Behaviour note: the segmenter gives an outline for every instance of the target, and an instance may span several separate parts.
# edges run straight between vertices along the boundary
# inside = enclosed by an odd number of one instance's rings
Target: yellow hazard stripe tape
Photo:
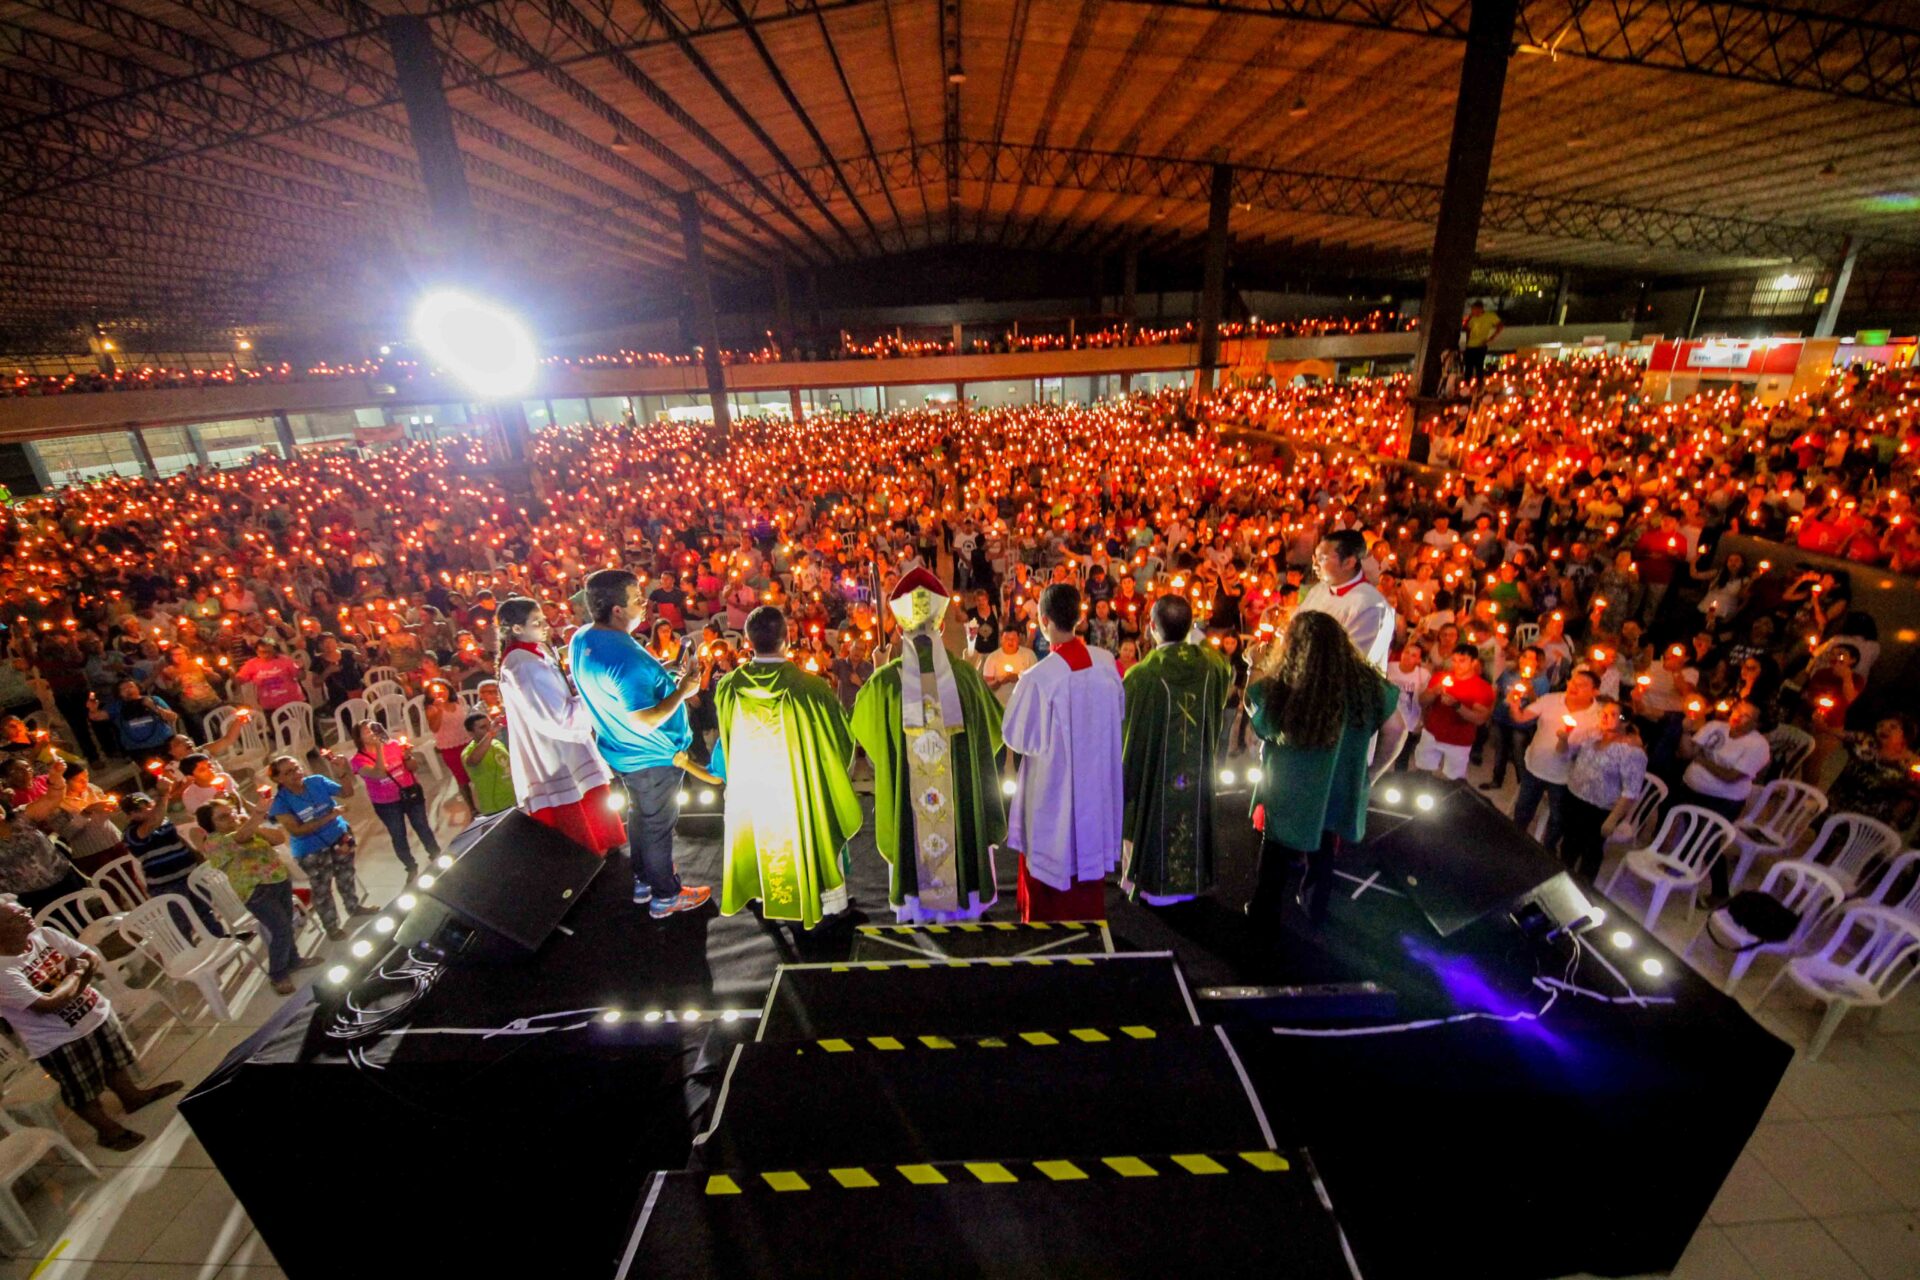
[[[1002,931],[1020,929],[1081,931],[1098,929],[1099,923],[1086,921],[1028,922],[984,921],[952,924],[892,925],[863,925],[858,927],[858,932],[871,935],[885,934],[908,935],[920,933],[941,934],[955,931],[978,932],[989,928]]]
[[[709,1175],[704,1186],[707,1197],[734,1196],[757,1190],[786,1193],[833,1189],[860,1190],[894,1185],[941,1186],[955,1182],[994,1185],[1043,1180],[1055,1182],[1088,1180],[1095,1177],[1143,1179],[1182,1175],[1201,1176],[1286,1172],[1292,1168],[1291,1162],[1277,1151],[1248,1151],[1141,1156],[1123,1155],[1080,1160],[1019,1160],[836,1167],[810,1174],[794,1170]]]
[[[1014,1039],[1034,1047],[1053,1047],[1069,1041],[1087,1044],[1111,1043],[1116,1039],[1140,1041],[1157,1039],[1157,1031],[1143,1024],[1113,1028],[1080,1027],[1055,1032],[1039,1030],[1020,1032],[1010,1036],[945,1036],[933,1034],[919,1034],[912,1037],[913,1041],[926,1049],[949,1050],[965,1046],[988,1048],[1004,1048]],[[885,1051],[901,1051],[909,1046],[903,1037],[876,1035],[853,1040],[842,1038],[825,1038],[814,1042],[820,1050],[829,1053],[848,1053],[867,1048]]]

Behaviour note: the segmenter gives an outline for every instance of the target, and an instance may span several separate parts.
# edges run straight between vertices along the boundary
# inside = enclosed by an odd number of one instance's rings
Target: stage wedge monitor
[[[606,863],[603,858],[515,808],[498,815],[475,823],[453,844],[454,865],[436,877],[423,891],[463,923],[530,953],[544,943]]]

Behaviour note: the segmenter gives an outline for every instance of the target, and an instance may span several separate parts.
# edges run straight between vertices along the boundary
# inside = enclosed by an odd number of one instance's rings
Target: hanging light
[[[610,142],[610,149],[617,154],[625,154],[630,151],[631,145],[620,132],[615,131]]]
[[[1309,112],[1309,107],[1304,97],[1297,95],[1288,112],[1289,117],[1297,119],[1306,116]]]

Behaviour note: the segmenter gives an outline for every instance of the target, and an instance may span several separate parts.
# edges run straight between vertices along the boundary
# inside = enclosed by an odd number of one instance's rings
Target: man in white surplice
[[[1073,633],[1081,618],[1081,596],[1075,585],[1056,582],[1040,596],[1041,620],[1051,647],[1049,655],[1021,676],[1007,705],[1002,735],[1008,749],[1020,756],[1016,790],[1008,809],[1008,844],[1019,853],[1018,894],[1023,921],[1104,919],[1104,879],[1118,864],[1122,846],[1124,787],[1122,769],[1124,688],[1113,654],[1088,646]]]

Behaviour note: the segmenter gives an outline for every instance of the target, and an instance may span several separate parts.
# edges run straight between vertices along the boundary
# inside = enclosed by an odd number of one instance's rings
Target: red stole
[[[1053,647],[1050,652],[1060,655],[1071,671],[1083,671],[1090,668],[1091,660],[1088,648],[1083,641],[1076,637],[1067,642]]]

